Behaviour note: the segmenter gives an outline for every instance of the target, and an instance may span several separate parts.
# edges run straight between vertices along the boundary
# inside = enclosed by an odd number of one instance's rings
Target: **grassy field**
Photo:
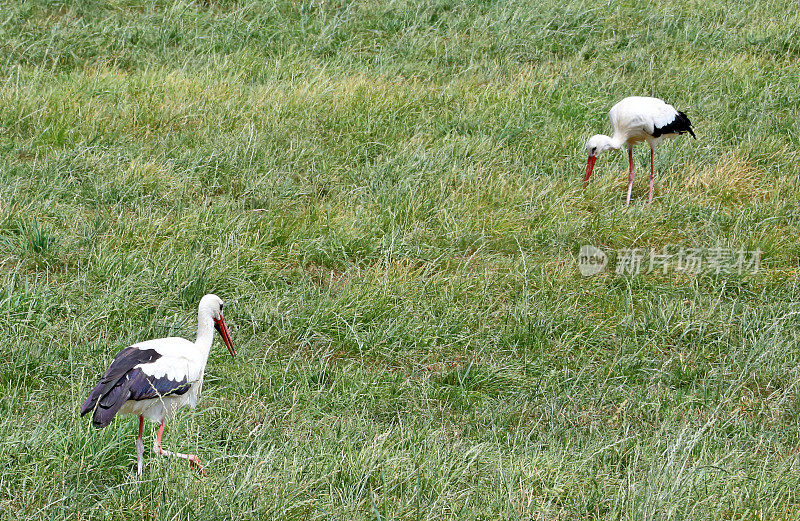
[[[617,520],[800,519],[800,171],[800,14],[789,0],[584,1],[454,0],[112,2],[0,2],[0,416],[0,519],[308,519],[369,520],[612,519]],[[136,340],[173,335],[194,337],[197,302],[208,291],[227,299],[226,315],[239,356],[233,361],[217,340],[208,365],[201,404],[166,426],[165,447],[199,454],[209,466],[206,478],[147,451],[143,480],[135,479],[135,419],[121,419],[96,432],[77,408],[115,352]],[[610,131],[606,112],[617,99],[633,94],[660,96],[689,113],[699,138],[669,142],[657,152],[656,200],[646,205],[647,175],[637,178],[632,207],[624,208],[626,162],[619,152],[601,156],[588,190],[582,190],[586,137]],[[605,249],[682,247],[762,250],[759,273],[660,273],[580,275],[575,257],[585,243]],[[640,175],[647,169],[646,149],[638,150]]]

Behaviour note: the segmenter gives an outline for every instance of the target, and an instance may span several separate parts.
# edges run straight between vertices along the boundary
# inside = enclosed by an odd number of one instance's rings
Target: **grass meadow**
[[[0,445],[0,519],[68,519],[570,520],[800,520],[800,176],[800,14],[790,0],[564,1],[482,0],[50,1],[0,2]],[[205,479],[180,462],[151,454],[155,428],[147,426],[144,477],[135,479],[135,418],[120,419],[97,432],[77,408],[119,348],[160,335],[194,337],[197,302],[207,291],[221,295],[239,357],[233,361],[217,339],[208,364],[201,403],[166,425],[165,448],[198,453],[209,466]],[[582,189],[587,136],[610,132],[606,111],[619,99],[632,94],[660,96],[689,114],[699,139],[680,137],[657,151],[656,199],[646,205],[648,152],[640,147],[633,205],[624,208],[627,163],[619,151],[602,156],[587,190]],[[759,273],[674,272],[580,275],[575,258],[586,243],[608,250],[717,247],[763,251]]]

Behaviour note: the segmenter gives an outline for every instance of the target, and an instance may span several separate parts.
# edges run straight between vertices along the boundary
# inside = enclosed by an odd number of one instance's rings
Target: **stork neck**
[[[214,323],[212,318],[209,314],[198,314],[198,328],[196,340],[196,345],[208,354],[209,351],[213,342],[214,328]]]
[[[615,132],[610,138],[610,145],[612,149],[620,149],[627,140],[627,136]]]

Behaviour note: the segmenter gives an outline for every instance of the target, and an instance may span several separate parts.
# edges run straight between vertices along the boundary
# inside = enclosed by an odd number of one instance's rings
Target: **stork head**
[[[609,149],[618,148],[615,144],[611,137],[599,134],[590,137],[585,146],[588,157],[586,172],[584,180],[584,185],[587,183],[591,174],[598,155],[603,152]]]
[[[224,303],[221,298],[213,294],[207,294],[200,301],[198,313],[198,319],[201,321],[207,317],[209,317],[213,320],[215,329],[218,331],[230,353],[232,357],[237,356],[231,340],[228,329],[223,318],[223,309]]]

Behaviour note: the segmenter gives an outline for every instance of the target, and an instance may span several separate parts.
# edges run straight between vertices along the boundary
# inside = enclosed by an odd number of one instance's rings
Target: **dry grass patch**
[[[755,201],[764,201],[775,194],[776,187],[774,183],[750,161],[734,154],[724,154],[714,165],[706,166],[694,163],[689,163],[684,171],[674,176],[675,180],[680,182],[680,186],[671,186],[670,189],[679,189],[686,194],[692,194],[694,198],[722,203],[731,203],[739,205],[751,204]]]

